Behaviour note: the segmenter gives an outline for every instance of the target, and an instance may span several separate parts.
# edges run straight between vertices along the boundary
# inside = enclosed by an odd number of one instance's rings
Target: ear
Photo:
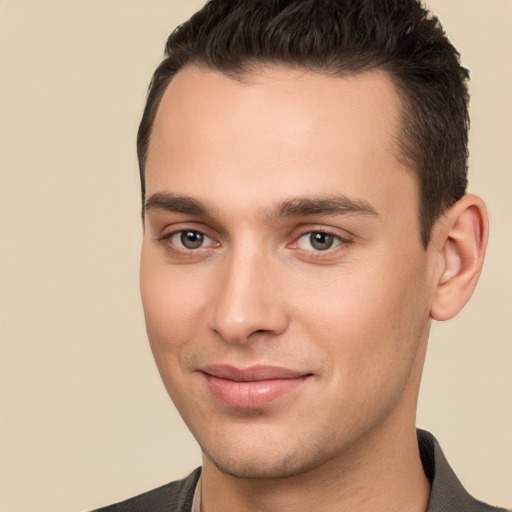
[[[433,241],[438,263],[436,277],[437,281],[431,306],[431,317],[436,320],[446,320],[451,318],[461,311],[471,297],[480,276],[486,249],[488,237],[488,217],[485,205],[480,198],[469,193],[461,199],[444,214],[438,221],[433,232]]]

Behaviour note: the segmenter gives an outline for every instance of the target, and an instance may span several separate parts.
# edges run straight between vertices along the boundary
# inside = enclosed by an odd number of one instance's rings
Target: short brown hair
[[[420,227],[423,244],[427,248],[433,223],[445,210],[464,195],[467,184],[467,148],[469,121],[468,109],[467,70],[460,65],[459,54],[449,41],[437,18],[433,16],[416,0],[210,0],[205,6],[171,34],[165,47],[165,58],[156,70],[150,84],[146,105],[138,133],[137,144],[143,205],[145,198],[144,170],[152,127],[161,98],[172,77],[185,65],[196,64],[234,76],[241,76],[263,64],[282,65],[342,76],[381,68],[390,74],[403,101],[402,124],[398,144],[402,155],[417,177],[420,193]]]

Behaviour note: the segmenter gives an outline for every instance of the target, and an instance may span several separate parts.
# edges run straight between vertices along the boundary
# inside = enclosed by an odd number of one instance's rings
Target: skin
[[[348,78],[328,77],[317,73],[272,67],[263,68],[239,81],[217,72],[188,66],[173,78],[159,106],[150,142],[146,170],[147,198],[141,264],[141,288],[149,341],[166,389],[203,451],[202,511],[267,510],[399,510],[407,502],[409,511],[425,511],[430,487],[421,467],[415,436],[415,409],[431,319],[447,319],[464,306],[477,282],[487,235],[485,208],[476,196],[466,196],[436,223],[428,250],[423,249],[419,233],[417,181],[400,157],[396,142],[401,104],[391,79],[383,72],[375,71]],[[299,387],[265,406],[253,408],[228,407],[211,394],[202,367],[226,363],[241,369],[260,364],[294,369],[309,376]],[[184,247],[181,235],[185,229],[199,244],[197,248]],[[312,245],[311,234],[319,233],[323,245]]]

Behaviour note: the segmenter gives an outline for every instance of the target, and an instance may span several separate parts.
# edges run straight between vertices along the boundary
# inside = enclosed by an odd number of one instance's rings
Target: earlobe
[[[479,197],[469,194],[461,199],[444,214],[435,233],[436,238],[434,241],[440,261],[431,308],[431,317],[436,320],[446,320],[455,316],[468,302],[478,281],[483,263],[488,237],[488,218],[485,205]]]

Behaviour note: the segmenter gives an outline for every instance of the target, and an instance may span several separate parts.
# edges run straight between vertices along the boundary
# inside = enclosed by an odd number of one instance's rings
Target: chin
[[[290,477],[297,475],[307,471],[304,466],[296,461],[284,459],[279,461],[275,460],[268,461],[264,460],[245,460],[229,458],[213,458],[210,454],[206,454],[213,464],[222,472],[236,478],[245,479],[278,479]]]
[[[281,445],[278,449],[267,443],[262,443],[262,448],[244,449],[238,447],[222,451],[218,449],[214,451],[202,449],[205,456],[222,472],[237,478],[246,479],[281,479],[296,476],[307,472],[323,464],[328,460],[332,458],[334,454],[324,452],[317,446],[311,446],[310,454],[296,448],[287,450]]]

